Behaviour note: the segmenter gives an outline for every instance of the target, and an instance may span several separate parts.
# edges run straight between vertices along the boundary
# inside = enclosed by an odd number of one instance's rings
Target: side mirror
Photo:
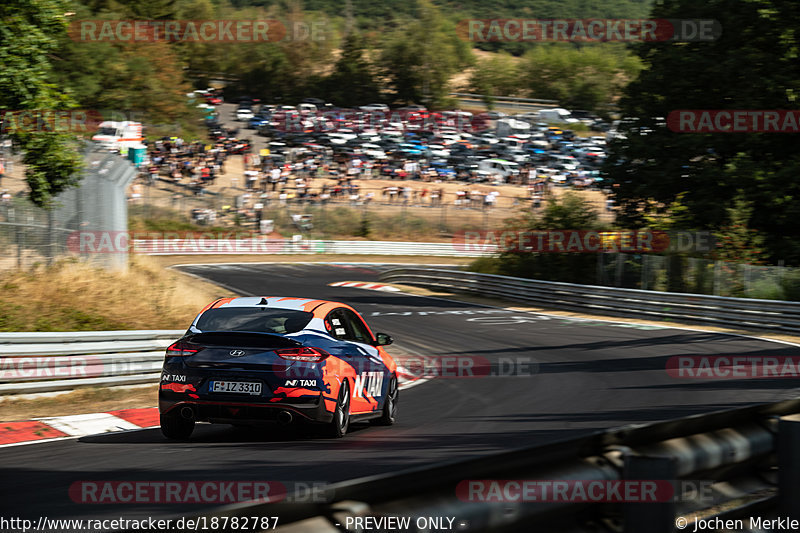
[[[385,333],[376,333],[376,346],[382,346],[389,345],[393,343],[393,338],[389,335]]]

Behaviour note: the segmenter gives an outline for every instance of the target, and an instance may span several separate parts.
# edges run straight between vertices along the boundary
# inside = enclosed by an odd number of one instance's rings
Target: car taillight
[[[288,360],[319,363],[331,355],[323,350],[318,348],[306,347],[300,347],[298,348],[289,348],[276,350],[276,353],[281,357]]]
[[[170,345],[166,350],[166,357],[181,357],[194,355],[203,349],[203,347],[186,342],[178,341]]]

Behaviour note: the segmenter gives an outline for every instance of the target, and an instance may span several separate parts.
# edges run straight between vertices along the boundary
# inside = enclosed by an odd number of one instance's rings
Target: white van
[[[507,182],[508,176],[517,175],[520,171],[520,167],[518,163],[501,159],[487,159],[479,162],[478,165],[478,170],[485,171],[495,175],[501,175]]]
[[[102,148],[113,150],[119,150],[126,149],[132,146],[142,144],[144,139],[142,133],[142,124],[137,122],[125,121],[121,122],[113,121],[105,121],[100,123],[96,134],[92,136],[92,141],[99,143]]]
[[[562,108],[553,108],[551,109],[544,109],[539,112],[539,120],[541,121],[553,123],[576,123],[580,122],[579,120],[571,117],[571,113],[567,110]]]
[[[531,126],[530,123],[507,117],[497,121],[496,131],[495,132],[498,137],[507,137],[513,135],[518,135],[529,134],[531,130]]]

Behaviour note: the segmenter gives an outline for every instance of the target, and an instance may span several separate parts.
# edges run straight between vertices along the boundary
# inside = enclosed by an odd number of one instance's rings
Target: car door
[[[356,373],[356,378],[351,391],[351,412],[356,413],[370,412],[378,410],[382,403],[384,391],[387,385],[386,367],[377,349],[373,344],[373,338],[363,321],[351,310],[344,308],[338,308],[330,312],[327,318],[332,326],[332,335],[343,343],[344,360],[354,368]]]
[[[364,361],[363,370],[353,389],[352,399],[354,408],[363,402],[363,411],[377,411],[382,405],[385,391],[388,386],[388,374],[386,366],[378,350],[374,345],[374,339],[369,329],[358,314],[349,309],[343,309],[342,312],[349,335],[348,341],[354,345],[360,352],[359,361]],[[355,412],[361,412],[362,409],[353,408]]]

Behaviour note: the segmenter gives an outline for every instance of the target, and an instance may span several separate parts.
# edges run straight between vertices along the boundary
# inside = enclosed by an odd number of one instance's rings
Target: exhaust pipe
[[[287,425],[291,424],[293,420],[293,416],[291,412],[283,410],[277,414],[277,421],[282,425]]]
[[[189,420],[194,419],[195,416],[194,411],[191,407],[186,406],[181,409],[180,413],[183,418]]]

